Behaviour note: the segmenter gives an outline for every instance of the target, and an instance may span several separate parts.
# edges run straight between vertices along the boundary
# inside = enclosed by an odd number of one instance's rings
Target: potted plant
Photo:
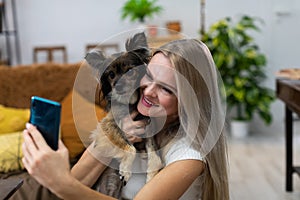
[[[255,44],[254,39],[249,33],[251,31],[259,31],[259,27],[255,24],[260,19],[244,15],[235,24],[230,17],[225,18],[213,24],[209,29],[202,37],[202,41],[206,43],[212,54],[217,67],[222,77],[226,93],[227,106],[230,112],[233,107],[236,112],[233,119],[239,122],[249,122],[253,117],[255,112],[266,124],[270,124],[272,120],[272,115],[270,111],[270,105],[275,98],[274,91],[262,85],[263,82],[266,78],[265,70],[266,62],[266,56],[262,53],[260,51],[259,47]],[[232,135],[236,134],[240,137],[245,136],[248,132],[245,128],[237,133],[233,133],[235,127],[231,127],[231,131]]]
[[[131,22],[139,21],[140,23],[144,23],[146,18],[150,18],[153,17],[154,14],[159,14],[163,9],[161,6],[157,5],[156,6],[157,0],[127,0],[121,10],[121,18],[124,19],[129,18]]]

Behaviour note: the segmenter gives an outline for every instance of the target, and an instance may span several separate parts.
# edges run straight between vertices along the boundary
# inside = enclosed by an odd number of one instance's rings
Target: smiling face
[[[146,116],[155,117],[167,117],[167,122],[178,118],[178,100],[176,95],[177,93],[175,77],[175,71],[169,59],[165,55],[161,53],[156,53],[153,57],[147,67],[146,74],[140,81],[141,93],[141,97],[138,104],[138,111],[142,114]]]

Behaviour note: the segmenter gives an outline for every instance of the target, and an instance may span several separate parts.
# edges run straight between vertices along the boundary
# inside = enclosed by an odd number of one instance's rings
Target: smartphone
[[[58,102],[36,96],[31,97],[30,116],[29,122],[37,127],[37,128],[41,133],[49,146],[54,150],[58,150],[58,144],[60,129],[61,108],[61,104]]]

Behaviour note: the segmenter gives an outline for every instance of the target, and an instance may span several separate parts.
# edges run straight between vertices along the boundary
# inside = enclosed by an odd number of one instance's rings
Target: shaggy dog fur
[[[121,121],[126,115],[136,109],[137,103],[139,99],[139,91],[138,89],[140,80],[145,73],[146,64],[149,62],[150,54],[147,43],[146,37],[143,33],[139,33],[126,41],[126,52],[114,54],[109,57],[105,57],[101,51],[93,51],[87,54],[86,61],[93,67],[97,69],[103,96],[107,102],[108,115],[98,123],[97,129],[93,132],[92,137],[95,142],[94,148],[106,157],[112,157],[119,161],[119,172],[120,176],[116,175],[114,169],[109,168],[102,175],[106,179],[101,181],[99,190],[112,196],[119,197],[115,191],[121,189],[117,181],[114,185],[114,181],[120,177],[124,184],[128,181],[131,175],[132,165],[137,152],[145,152],[148,157],[147,182],[158,172],[162,165],[161,159],[156,152],[157,149],[153,137],[146,137],[142,143],[132,145],[128,141],[122,129]],[[139,119],[149,120],[146,116],[138,116]]]

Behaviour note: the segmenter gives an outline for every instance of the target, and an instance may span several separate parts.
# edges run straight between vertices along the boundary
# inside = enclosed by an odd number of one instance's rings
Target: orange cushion
[[[85,147],[87,147],[91,142],[89,138],[91,131],[95,129],[98,121],[102,119],[107,113],[100,107],[82,97],[79,93],[74,90],[72,90],[64,99],[61,103],[62,104],[61,123],[61,136],[62,140],[67,148],[68,148],[69,152],[70,159],[72,159],[84,151]]]

